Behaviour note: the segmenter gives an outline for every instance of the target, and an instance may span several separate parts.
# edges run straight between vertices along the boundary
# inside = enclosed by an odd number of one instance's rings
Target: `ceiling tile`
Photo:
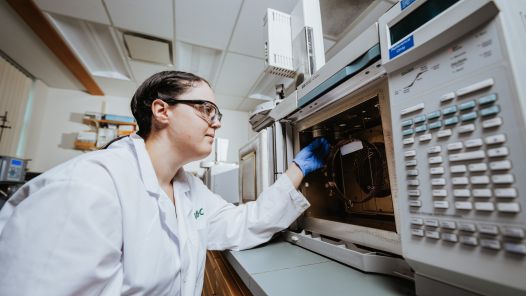
[[[237,54],[229,53],[226,56],[217,84],[215,87],[218,93],[233,95],[243,97],[245,97],[263,70],[264,66],[264,60]]]
[[[267,101],[258,100],[247,98],[238,106],[237,110],[239,111],[243,111],[250,112],[254,110],[257,105],[261,104],[266,102]]]
[[[167,66],[137,61],[131,61],[130,59],[129,64],[134,77],[138,85],[139,85],[153,74],[163,71],[174,70],[174,66]]]
[[[173,17],[173,0],[156,0],[154,4],[150,1],[130,0],[105,0],[107,8],[114,25],[119,28],[130,31],[137,32],[167,39],[173,40],[173,28],[174,24]]]
[[[102,89],[105,95],[112,96],[125,97],[131,99],[136,90],[138,86],[136,82],[129,80],[122,80],[100,77],[93,77],[96,82]]]
[[[35,0],[35,2],[40,9],[50,12],[73,17],[104,24],[109,25],[110,23],[103,5],[101,0],[70,0],[66,1],[48,0]]]
[[[298,1],[296,0],[267,0],[263,1],[251,0],[246,0],[243,5],[241,13],[233,35],[231,44],[229,48],[230,51],[252,56],[257,57],[264,58],[264,46],[263,21],[267,8],[272,8],[285,13],[290,13],[293,9]]]
[[[176,19],[176,39],[193,44],[222,50],[226,48],[234,27],[237,15],[239,11],[242,1],[240,0],[176,0]]]
[[[228,95],[216,94],[216,102],[220,109],[237,110],[237,108],[241,103],[244,99],[243,97],[239,97],[233,96]]]
[[[211,82],[216,75],[222,51],[210,48],[195,45],[178,41],[176,42],[175,57],[175,66],[178,70],[193,73]]]

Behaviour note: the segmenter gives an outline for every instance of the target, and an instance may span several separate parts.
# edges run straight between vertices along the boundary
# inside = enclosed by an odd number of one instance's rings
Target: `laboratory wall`
[[[30,171],[43,172],[69,159],[86,152],[72,149],[78,131],[89,130],[88,126],[82,123],[82,117],[85,111],[103,112],[121,115],[132,115],[129,106],[130,98],[110,96],[92,96],[82,91],[48,88],[41,82],[37,88],[37,92],[33,107],[33,117],[28,133],[26,152],[27,157],[32,159],[28,165]],[[217,133],[217,137],[227,138],[229,141],[228,162],[237,162],[237,150],[254,134],[251,130],[248,121],[248,113],[239,111],[221,110],[223,114],[222,127]],[[186,170],[200,173],[199,161],[186,165]],[[213,160],[213,152],[208,158]]]

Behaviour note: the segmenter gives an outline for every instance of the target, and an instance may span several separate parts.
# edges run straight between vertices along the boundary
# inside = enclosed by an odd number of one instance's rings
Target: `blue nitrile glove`
[[[324,159],[327,155],[330,149],[330,145],[328,141],[324,138],[317,138],[308,145],[301,150],[296,156],[293,161],[299,167],[302,172],[304,176],[323,167],[325,163]]]

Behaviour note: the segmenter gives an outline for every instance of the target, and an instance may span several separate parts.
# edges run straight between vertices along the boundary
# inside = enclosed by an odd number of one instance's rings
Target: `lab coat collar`
[[[160,186],[154,169],[149,155],[147,152],[143,138],[136,134],[133,134],[129,137],[132,139],[133,143],[137,157],[142,180],[147,190],[148,191],[153,194],[158,195],[160,194]],[[186,193],[190,191],[189,181],[185,171],[183,167],[181,167],[176,174],[173,180],[173,184],[178,186],[179,192]]]
[[[132,134],[130,137],[133,143],[135,150],[136,155],[142,180],[148,192],[157,196],[157,198],[160,194],[160,186],[158,182],[157,177],[150,158],[146,150],[145,143],[142,137],[136,134]]]

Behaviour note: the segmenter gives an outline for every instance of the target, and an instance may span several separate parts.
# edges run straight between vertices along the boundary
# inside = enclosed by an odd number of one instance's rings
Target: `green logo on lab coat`
[[[205,209],[201,208],[200,209],[195,211],[194,216],[196,220],[201,216],[205,215],[204,214],[204,210]]]

